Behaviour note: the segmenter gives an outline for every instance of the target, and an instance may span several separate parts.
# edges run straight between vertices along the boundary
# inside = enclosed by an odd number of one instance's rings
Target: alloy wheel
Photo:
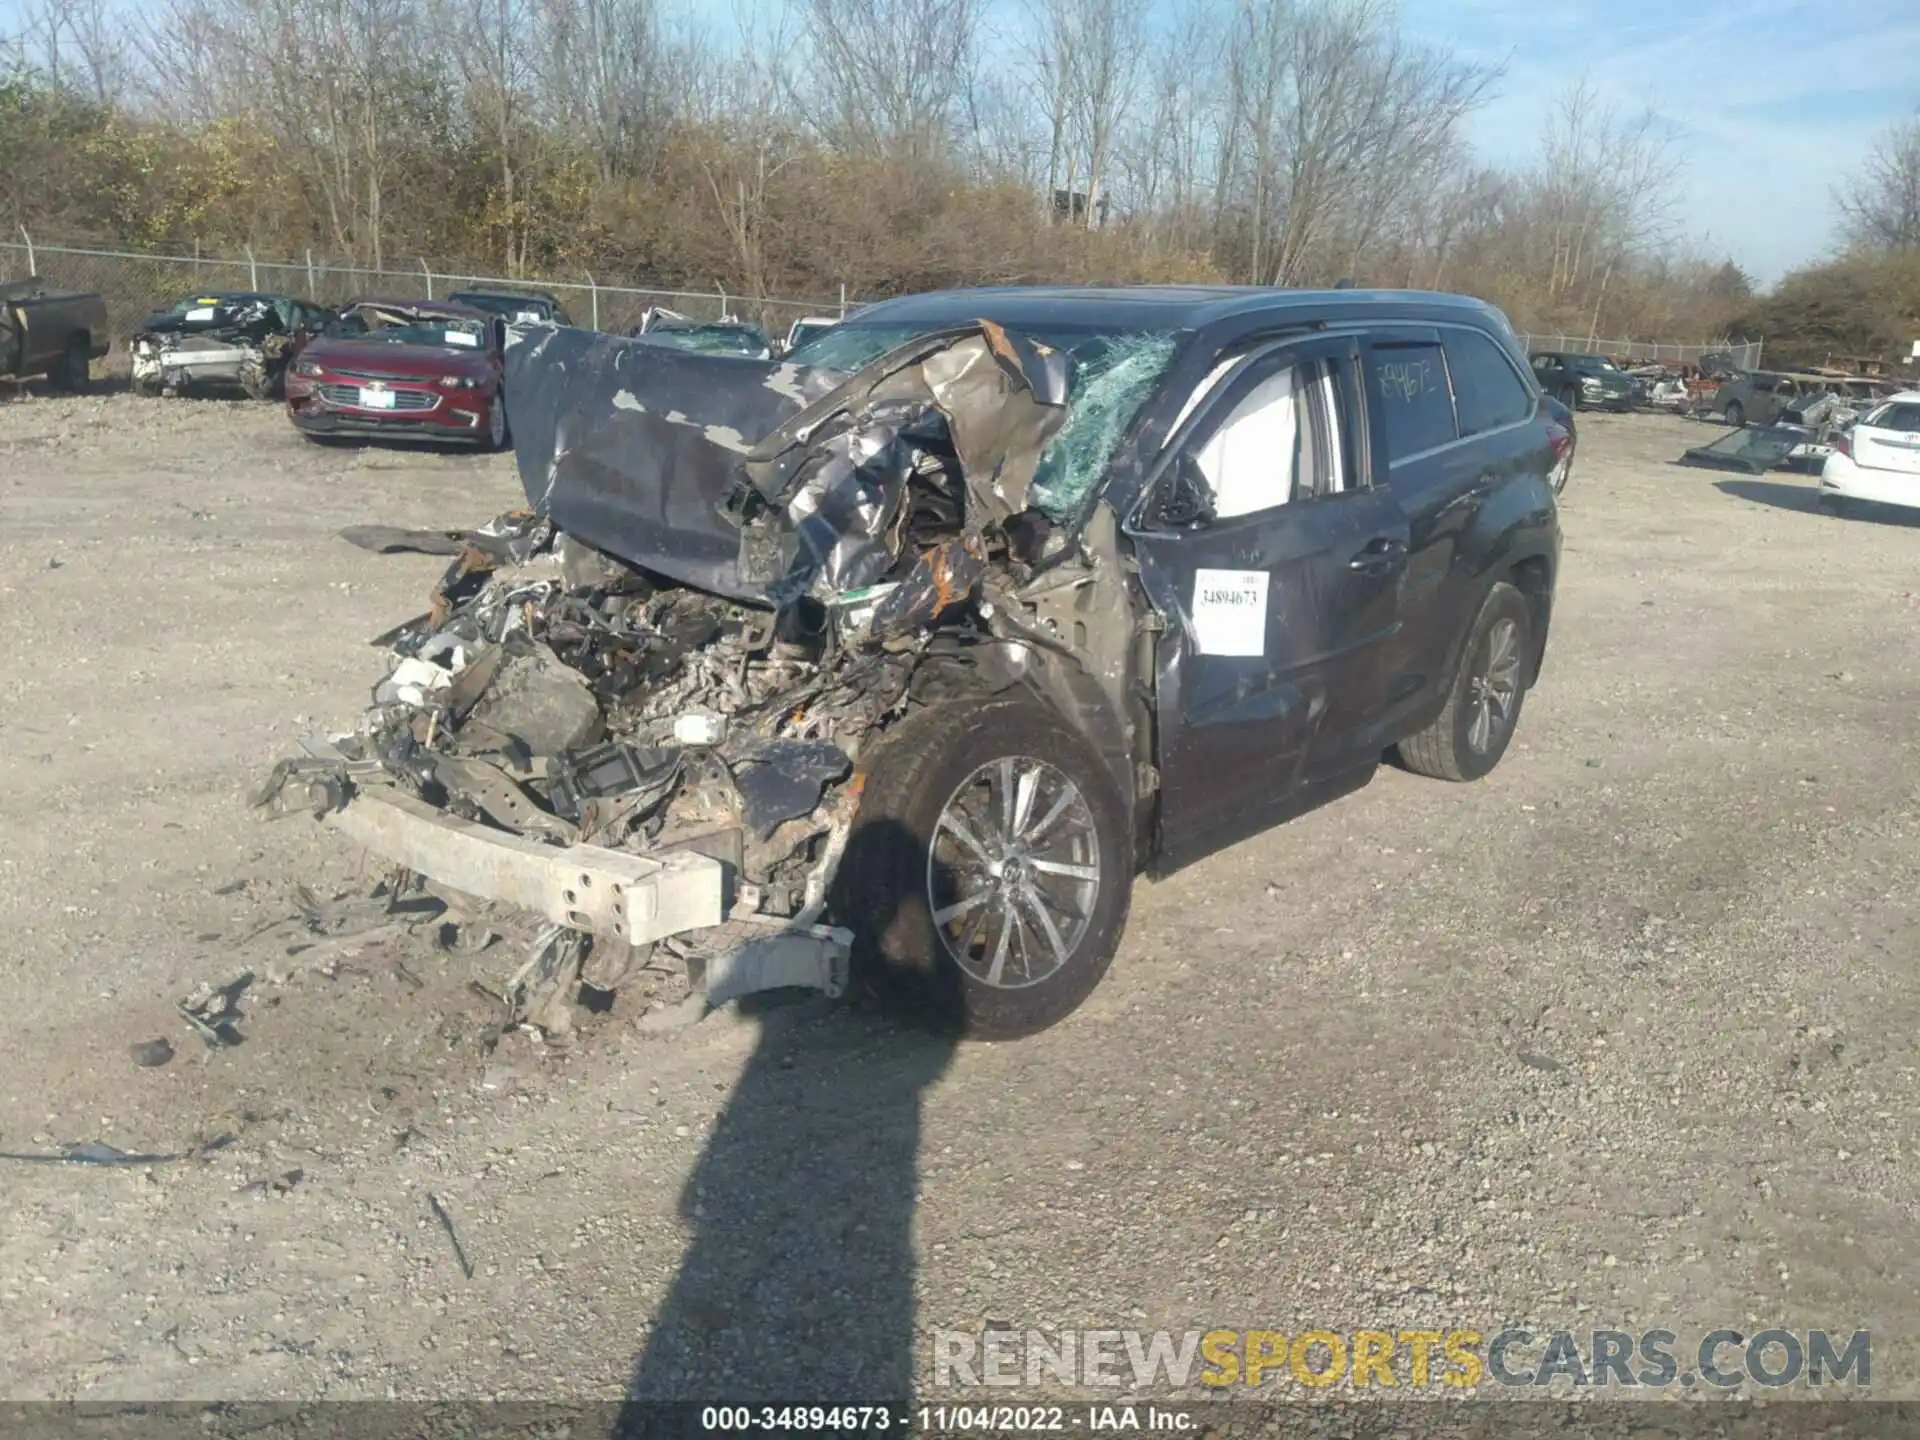
[[[1519,627],[1512,618],[1501,618],[1491,627],[1481,647],[1482,659],[1469,679],[1470,714],[1467,741],[1476,754],[1489,754],[1511,724],[1520,694],[1521,649]]]
[[[1089,805],[1075,782],[1044,760],[1006,756],[976,768],[950,795],[936,822],[928,856],[927,891],[935,928],[953,961],[972,979],[996,989],[1021,989],[1048,980],[1076,953],[1089,928],[1102,884],[1100,840]]]

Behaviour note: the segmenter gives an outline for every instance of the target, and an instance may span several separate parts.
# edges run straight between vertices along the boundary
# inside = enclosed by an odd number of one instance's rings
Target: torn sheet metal
[[[729,490],[736,465],[755,440],[777,428],[806,403],[793,368],[775,363],[713,356],[569,328],[522,324],[508,332],[504,391],[519,470],[529,504],[568,534],[636,566],[737,600],[758,601],[763,592],[737,576],[739,534],[717,511]],[[814,380],[815,389],[831,388],[831,377]]]
[[[956,526],[976,537],[1025,511],[1040,459],[1065,422],[1075,363],[1068,354],[984,320],[902,344],[853,375],[663,350],[605,336],[541,326],[515,327],[508,346],[506,391],[524,488],[532,507],[579,540],[647,570],[742,601],[776,604],[806,592],[821,598],[879,581],[900,557],[916,478],[938,487],[949,454],[965,489],[950,499]]]

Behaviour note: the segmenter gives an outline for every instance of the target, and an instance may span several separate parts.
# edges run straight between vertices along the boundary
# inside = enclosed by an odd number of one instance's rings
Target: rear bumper
[[[1821,469],[1821,490],[1823,494],[1883,504],[1920,509],[1920,475],[1908,475],[1897,472],[1862,468],[1848,456],[1835,452],[1828,455]]]

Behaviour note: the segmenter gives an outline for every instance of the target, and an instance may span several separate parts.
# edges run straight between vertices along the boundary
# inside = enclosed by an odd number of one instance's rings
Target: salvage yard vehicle
[[[1747,424],[1771,425],[1780,420],[1784,411],[1801,409],[1818,397],[1836,388],[1836,382],[1820,375],[1784,372],[1756,371],[1742,374],[1723,382],[1708,405],[1710,410],[1723,416],[1728,424],[1736,427]]]
[[[239,388],[254,399],[277,399],[283,391],[285,371],[300,349],[334,319],[334,312],[301,298],[255,292],[206,292],[182,298],[167,309],[148,316],[135,333],[131,348],[133,389],[147,395]]]
[[[839,324],[841,320],[831,317],[807,316],[793,322],[783,342],[782,354],[789,353],[819,337]]]
[[[48,290],[41,279],[35,277],[0,285],[0,376],[23,379],[44,374],[54,388],[72,392],[85,391],[89,382],[91,361],[105,357],[109,350],[106,308],[101,294]]]
[[[507,410],[501,402],[505,320],[497,315],[445,302],[362,299],[350,302],[321,336],[308,344],[287,372],[286,395],[290,420],[309,438],[323,440],[337,436],[394,437],[472,442],[496,451],[508,441]]]
[[[275,814],[308,810],[469,914],[538,917],[507,994],[517,1013],[550,1021],[577,982],[609,990],[641,968],[684,972],[695,1008],[754,990],[799,985],[839,994],[852,972],[876,992],[983,1038],[1027,1035],[1068,1015],[1101,980],[1120,942],[1137,872],[1167,872],[1366,785],[1390,749],[1412,771],[1459,782],[1484,777],[1504,756],[1545,653],[1560,546],[1555,488],[1572,456],[1571,416],[1542,397],[1503,315],[1467,298],[1423,293],[1144,286],[1138,289],[984,288],[876,303],[781,362],[753,363],[561,328],[517,327],[506,354],[507,394],[527,506],[470,535],[420,616],[382,637],[395,662],[354,731],[314,740],[276,766],[258,801]]]
[[[771,359],[774,351],[764,332],[729,315],[716,322],[704,322],[657,306],[646,312],[640,325],[631,332],[633,337],[697,353],[761,360]]]
[[[1592,408],[1624,411],[1632,408],[1642,400],[1643,387],[1607,358],[1599,355],[1555,351],[1534,353],[1531,363],[1540,388],[1571,409]]]
[[[573,323],[561,302],[551,292],[500,288],[486,288],[454,292],[447,297],[448,302],[503,316],[512,323],[532,321],[569,325]]]
[[[1899,392],[1874,408],[1835,441],[1821,471],[1820,505],[1831,513],[1841,516],[1857,501],[1920,509],[1920,391]]]

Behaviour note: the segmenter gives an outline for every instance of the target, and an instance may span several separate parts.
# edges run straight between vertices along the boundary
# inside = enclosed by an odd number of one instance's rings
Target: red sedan
[[[508,443],[507,420],[501,396],[505,323],[500,317],[460,305],[437,302],[362,299],[344,306],[337,321],[305,348],[286,374],[286,399],[291,422],[310,438],[341,436],[396,437],[464,441],[499,450]]]

